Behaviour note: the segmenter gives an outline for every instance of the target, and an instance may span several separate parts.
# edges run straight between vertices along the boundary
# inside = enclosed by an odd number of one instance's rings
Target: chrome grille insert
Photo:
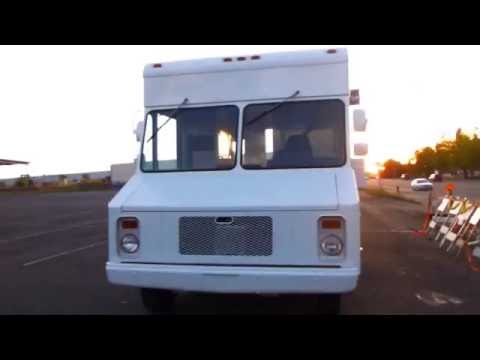
[[[240,216],[236,217],[223,216],[219,217],[181,217],[179,220],[179,250],[182,255],[217,255],[240,256],[267,256],[272,254],[272,221],[271,217],[261,216]]]

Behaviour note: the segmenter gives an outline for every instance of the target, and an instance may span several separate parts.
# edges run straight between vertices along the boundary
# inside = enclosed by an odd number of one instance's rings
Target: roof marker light
[[[252,57],[251,55],[251,60],[256,60],[260,59],[260,56],[258,55],[253,55]]]
[[[246,57],[242,57],[244,56],[240,57],[237,57],[237,61],[245,61],[246,59]]]
[[[328,49],[327,52],[329,54],[333,54],[337,52],[337,50],[335,49]]]
[[[226,57],[228,58],[223,58],[223,62],[232,62],[232,58]]]
[[[153,67],[156,68],[161,68],[162,66],[162,64],[158,63],[157,64],[153,64]]]

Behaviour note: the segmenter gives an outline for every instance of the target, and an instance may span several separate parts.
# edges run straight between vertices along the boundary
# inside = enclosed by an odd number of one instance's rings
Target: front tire
[[[341,308],[341,294],[323,294],[317,296],[316,309],[318,314],[327,315],[336,315],[340,314]]]
[[[159,289],[141,288],[140,291],[143,304],[147,310],[151,314],[169,314],[173,312],[175,303],[175,293],[171,291],[167,290]]]

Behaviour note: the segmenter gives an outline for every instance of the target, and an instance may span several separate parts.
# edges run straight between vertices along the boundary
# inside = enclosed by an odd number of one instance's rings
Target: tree
[[[455,171],[454,160],[455,145],[454,141],[445,140],[436,144],[435,149],[435,156],[436,158],[435,163],[435,167],[440,173],[444,173],[451,172]]]
[[[472,163],[473,167],[473,170],[480,170],[480,138],[475,133],[471,141],[471,149],[473,159]]]
[[[29,175],[28,174],[26,175],[21,175],[15,182],[15,187],[24,188],[32,187],[33,185],[33,181]]]
[[[454,162],[458,169],[462,171],[465,179],[469,178],[471,172],[474,170],[475,166],[474,166],[477,161],[475,157],[479,155],[474,153],[473,142],[468,135],[464,134],[461,129],[458,129],[456,133],[455,144],[454,158]]]
[[[392,159],[388,159],[383,165],[383,169],[380,175],[383,178],[396,178],[400,177],[403,172],[403,170],[404,166],[399,162]]]
[[[436,161],[436,156],[435,151],[430,147],[426,147],[422,149],[415,152],[415,158],[416,160],[414,168],[415,168],[415,172],[419,175],[425,176],[429,176],[435,169]]]
[[[415,161],[416,161],[414,157],[410,159],[409,159],[408,163],[404,165],[404,173],[409,175],[412,176],[416,174],[416,168]]]
[[[428,176],[435,171],[442,173],[458,173],[459,170],[463,172],[464,179],[470,177],[476,170],[480,170],[480,139],[477,134],[470,136],[458,129],[456,132],[455,139],[451,140],[443,140],[437,143],[434,148],[427,147],[417,150],[413,159],[406,164],[402,164],[392,159],[385,162],[384,169],[381,174],[382,177],[396,177],[403,173],[416,176]]]

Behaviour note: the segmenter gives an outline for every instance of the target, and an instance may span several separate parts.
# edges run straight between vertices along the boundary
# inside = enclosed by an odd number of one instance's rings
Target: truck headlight
[[[344,217],[339,216],[325,216],[318,219],[317,224],[317,232],[320,256],[327,256],[338,257],[344,255],[345,247],[345,238],[346,240],[345,232],[346,226]]]
[[[133,253],[137,252],[140,246],[139,240],[135,235],[131,234],[125,234],[121,239],[120,243],[122,250],[128,253]]]
[[[343,250],[343,243],[341,239],[337,236],[332,234],[327,236],[322,239],[320,244],[322,252],[329,256],[337,256],[341,254]]]

